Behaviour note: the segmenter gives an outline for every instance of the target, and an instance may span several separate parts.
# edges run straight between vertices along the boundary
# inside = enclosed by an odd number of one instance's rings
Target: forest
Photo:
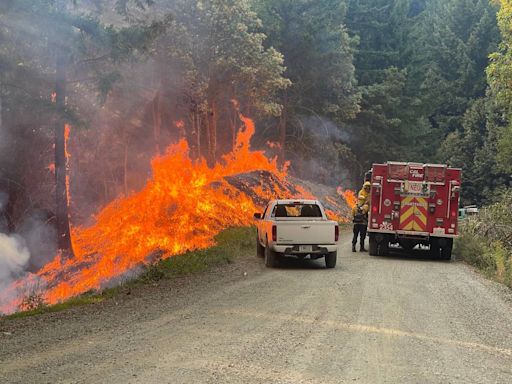
[[[250,147],[264,150],[293,176],[327,185],[358,189],[364,174],[374,162],[396,161],[439,162],[463,168],[462,204],[494,204],[510,186],[512,170],[512,0],[207,0],[5,0],[0,3],[0,233],[28,233],[40,239],[53,236],[45,226],[34,231],[35,222],[55,221],[59,249],[71,248],[70,223],[89,224],[97,210],[117,198],[141,189],[150,175],[152,159],[166,153],[167,146],[185,140],[193,161],[203,160],[212,169],[236,147],[243,116],[253,118],[257,126]]]

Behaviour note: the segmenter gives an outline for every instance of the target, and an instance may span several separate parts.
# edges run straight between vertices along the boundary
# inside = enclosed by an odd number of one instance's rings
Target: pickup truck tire
[[[278,256],[276,252],[270,249],[270,248],[267,240],[266,246],[264,250],[264,258],[266,267],[273,268],[277,266],[278,262]]]
[[[257,235],[256,238],[256,251],[257,257],[263,258],[264,256],[265,258],[265,247],[262,246],[259,241],[259,237]]]
[[[325,255],[325,260],[326,268],[331,269],[331,268],[335,268],[337,260],[337,251],[333,251],[335,252],[330,252]]]

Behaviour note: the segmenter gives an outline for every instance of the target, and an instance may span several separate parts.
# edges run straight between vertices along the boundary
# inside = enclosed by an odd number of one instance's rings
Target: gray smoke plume
[[[2,292],[8,288],[15,280],[24,274],[24,271],[30,258],[30,254],[24,240],[18,235],[7,235],[0,232],[0,292]],[[4,301],[11,298],[0,296],[0,308],[3,300]]]

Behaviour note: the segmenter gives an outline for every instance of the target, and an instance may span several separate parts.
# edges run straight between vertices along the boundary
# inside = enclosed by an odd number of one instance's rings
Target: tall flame
[[[341,187],[337,187],[337,193],[344,198],[344,199],[349,207],[352,208],[357,204],[357,197],[354,191],[350,190],[345,190]]]
[[[95,217],[95,223],[89,227],[72,227],[72,235],[75,258],[63,260],[58,256],[37,273],[17,282],[13,290],[36,280],[44,286],[43,298],[48,303],[55,303],[93,289],[100,289],[110,280],[120,276],[140,265],[149,263],[158,258],[167,258],[187,251],[212,246],[214,236],[227,227],[251,225],[252,214],[261,207],[257,207],[254,199],[229,183],[226,179],[235,175],[256,171],[266,171],[274,175],[275,185],[264,185],[250,186],[250,191],[263,201],[273,198],[314,197],[296,185],[294,194],[282,188],[282,182],[286,176],[286,169],[279,169],[276,160],[269,160],[262,151],[251,151],[249,142],[255,130],[253,121],[241,115],[245,128],[238,133],[234,150],[223,157],[222,161],[210,169],[204,161],[193,163],[188,154],[189,149],[185,139],[169,147],[165,155],[155,157],[152,161],[152,177],[141,191],[115,200],[102,209]],[[5,312],[15,310],[19,300],[1,308]],[[66,137],[70,134],[67,128]]]

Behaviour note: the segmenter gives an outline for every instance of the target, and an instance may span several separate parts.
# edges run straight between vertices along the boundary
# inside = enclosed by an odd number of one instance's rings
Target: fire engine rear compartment
[[[453,240],[457,235],[457,226],[461,170],[439,164],[425,164],[389,162],[385,164],[374,164],[372,171],[371,205],[368,228],[370,241],[369,250],[371,255],[387,255],[391,249],[409,251],[418,245],[429,248],[431,256],[443,259],[451,259]]]

